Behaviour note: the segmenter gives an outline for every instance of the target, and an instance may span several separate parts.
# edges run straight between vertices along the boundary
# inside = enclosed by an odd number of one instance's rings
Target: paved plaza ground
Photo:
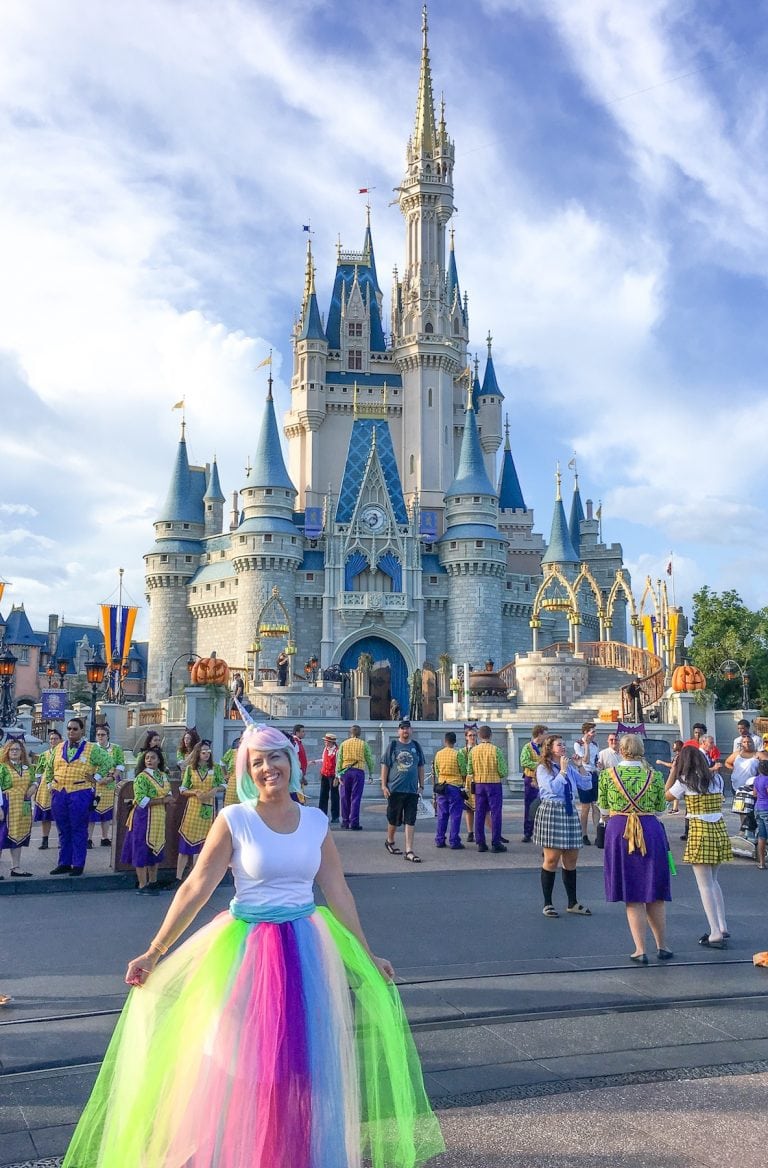
[[[691,871],[680,864],[669,912],[669,943],[677,958],[668,965],[632,966],[623,908],[602,900],[602,854],[592,847],[580,854],[579,896],[595,915],[547,920],[541,914],[537,849],[520,844],[520,802],[505,803],[505,833],[513,841],[507,855],[437,851],[424,824],[417,825],[420,867],[384,851],[383,805],[373,785],[364,803],[363,833],[335,833],[371,945],[393,961],[448,1149],[435,1168],[547,1165],[558,1167],[763,1165],[768,1137],[765,1102],[768,1083],[768,972],[752,968],[752,952],[768,947],[767,876],[745,860],[728,865],[722,875],[733,941],[726,952],[705,951],[696,942],[705,925]],[[0,1165],[57,1164],[94,1078],[126,992],[121,978],[127,959],[144,948],[165,911],[169,897],[137,898],[129,879],[110,884],[107,849],[94,848],[81,881],[46,877],[56,852],[38,852],[35,840],[28,856],[38,876],[25,882],[27,895],[0,895],[0,988],[15,1000],[0,1016]],[[222,885],[200,920],[225,909],[232,889]],[[676,856],[682,852],[680,817],[665,819]],[[559,879],[555,901],[565,902]]]

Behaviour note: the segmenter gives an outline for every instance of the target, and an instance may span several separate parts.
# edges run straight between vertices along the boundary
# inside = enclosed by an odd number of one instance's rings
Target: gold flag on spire
[[[272,353],[271,353],[254,368],[257,369],[267,366],[271,366],[272,362]]]
[[[179,409],[184,409],[185,405],[185,399],[183,398],[171,407],[172,411]]]

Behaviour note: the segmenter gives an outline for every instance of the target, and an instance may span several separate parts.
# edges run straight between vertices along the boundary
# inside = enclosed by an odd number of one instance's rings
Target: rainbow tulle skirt
[[[64,1168],[362,1168],[412,1168],[444,1150],[439,1126],[426,1098],[419,1061],[397,989],[382,978],[359,943],[325,908],[299,919],[252,924],[224,912],[159,964],[144,987],[132,989],[117,1025],[95,1085],[64,1160]]]

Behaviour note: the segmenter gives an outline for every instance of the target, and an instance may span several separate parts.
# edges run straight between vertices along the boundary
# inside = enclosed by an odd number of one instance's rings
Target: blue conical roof
[[[204,499],[209,502],[224,502],[225,498],[222,491],[220,483],[217,462],[214,458],[210,471],[206,488]]]
[[[302,326],[298,340],[319,340],[326,341],[326,337],[317,300],[316,294],[313,290],[309,296],[303,316]]]
[[[453,307],[454,299],[457,296],[459,305],[463,312],[455,253],[453,245],[453,239],[451,239],[451,243],[446,281],[446,298],[449,309]]]
[[[182,434],[178,447],[168,494],[159,520],[165,522],[184,522],[199,523],[203,522],[200,505],[200,497],[194,489],[189,463],[185,438]]]
[[[446,493],[446,498],[469,494],[496,495],[487,474],[479,437],[474,409],[469,406],[465,414],[465,422],[458,468],[453,482]]]
[[[549,544],[541,562],[546,564],[578,563],[578,556],[571,542],[560,492],[558,471],[558,486],[552,522]]]
[[[285,466],[279,435],[272,394],[272,384],[270,376],[269,389],[260,431],[257,442],[253,464],[247,478],[248,485],[254,487],[276,487],[295,490]]]
[[[499,506],[501,510],[526,510],[526,505],[523,497],[518,475],[512,455],[509,438],[508,422],[498,491],[499,499]]]
[[[483,396],[495,396],[503,399],[504,396],[498,385],[492,356],[489,350],[482,386],[482,391]]]
[[[578,556],[580,553],[580,535],[581,537],[580,524],[585,517],[582,504],[578,482],[578,476],[576,476],[571,506],[569,522],[569,533],[572,545]]]
[[[368,256],[368,264],[371,274],[373,287],[376,292],[380,292],[377,275],[370,223],[370,212],[369,210],[364,240],[363,253]]]

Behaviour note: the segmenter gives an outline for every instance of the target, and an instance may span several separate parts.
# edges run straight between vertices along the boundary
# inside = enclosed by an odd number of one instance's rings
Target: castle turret
[[[446,229],[454,210],[453,191],[454,145],[447,132],[443,104],[439,121],[435,117],[426,10],[423,17],[421,62],[414,128],[407,147],[406,171],[399,188],[399,206],[405,222],[406,252],[403,273],[393,295],[393,346],[395,363],[403,381],[403,409],[398,460],[409,505],[418,497],[422,512],[442,513],[444,495],[455,474],[457,441],[463,421],[461,386],[456,385],[466,366],[466,313],[457,309],[461,303],[455,257],[446,265]]]
[[[159,519],[154,523],[155,545],[144,557],[146,594],[149,610],[149,653],[147,683],[147,697],[158,700],[169,692],[171,671],[174,661],[181,656],[188,657],[194,647],[192,615],[187,605],[187,585],[198,568],[205,531],[204,494],[206,486],[205,468],[190,466],[185,437],[185,426],[182,422],[182,430],[167,497]],[[183,680],[186,675],[183,670],[178,679]]]
[[[575,468],[575,458],[574,461],[574,486],[568,528],[572,546],[578,558],[580,557],[581,529],[581,524],[585,517],[580,494],[578,472]]]
[[[478,396],[478,402],[476,406],[478,423],[487,472],[492,479],[495,475],[496,455],[502,440],[502,404],[504,396],[498,385],[492,355],[492,337],[489,330],[486,341],[487,345],[487,357],[483,381]]]
[[[455,660],[482,664],[485,659],[498,657],[502,640],[501,616],[503,583],[506,572],[506,541],[498,529],[498,500],[485,468],[470,389],[468,394],[459,464],[456,475],[445,496],[445,532],[439,542],[439,558],[449,577],[446,631],[448,648]],[[482,614],[481,620],[467,621],[467,612]]]
[[[225,499],[220,484],[217,462],[215,456],[213,462],[207,472],[207,487],[203,498],[205,521],[205,536],[212,536],[220,534],[223,528],[223,512]]]
[[[276,587],[293,629],[295,620],[295,572],[304,555],[300,531],[292,521],[297,492],[287,472],[281,448],[272,392],[272,378],[270,372],[267,399],[253,462],[241,491],[242,519],[232,535],[232,563],[238,582],[237,634],[236,641],[237,662],[245,663],[250,646],[257,636],[259,615]],[[261,661],[266,665],[274,665],[273,659],[288,639],[275,639],[273,644],[263,646]]]
[[[566,569],[571,568],[579,563],[578,556],[572,544],[565,516],[561,493],[561,472],[558,464],[556,472],[556,495],[549,542],[545,553],[542,559],[542,564],[546,565],[551,564]]]

